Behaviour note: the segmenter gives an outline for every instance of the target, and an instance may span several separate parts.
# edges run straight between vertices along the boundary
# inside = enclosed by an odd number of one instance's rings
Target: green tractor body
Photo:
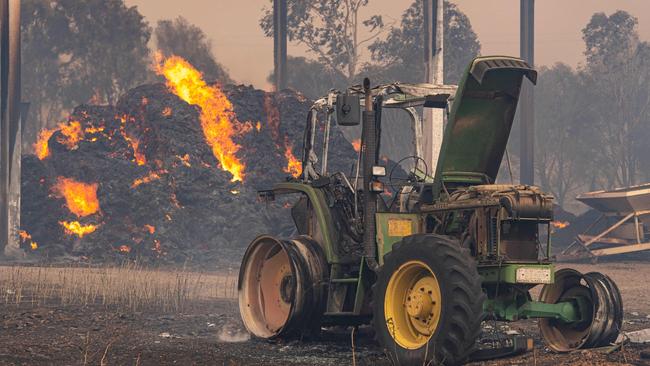
[[[396,363],[405,365],[434,363],[457,364],[465,361],[474,348],[481,322],[487,319],[510,321],[539,317],[540,331],[551,349],[561,352],[606,345],[616,340],[622,321],[622,305],[617,286],[606,275],[554,269],[551,254],[550,226],[553,219],[552,197],[532,186],[495,183],[503,159],[524,77],[535,83],[537,72],[520,59],[507,57],[479,57],[470,64],[457,87],[451,86],[392,84],[370,88],[368,80],[341,93],[335,92],[316,102],[309,114],[304,144],[303,173],[300,179],[279,183],[259,196],[268,201],[287,194],[297,197],[290,211],[296,226],[296,236],[286,239],[260,235],[248,248],[241,267],[239,280],[240,308],[244,324],[253,335],[263,338],[316,334],[322,326],[372,324],[379,341]],[[354,176],[326,171],[328,142],[319,161],[313,148],[319,116],[323,116],[326,140],[334,116],[341,126],[361,124],[361,149]],[[382,127],[382,110],[401,109],[410,117],[403,127],[413,129],[415,137],[413,153],[388,170],[379,153]],[[442,145],[435,170],[430,171],[422,157],[422,125],[419,112],[427,108],[444,108],[448,115]],[[533,300],[528,290],[543,284],[539,300]],[[393,195],[385,195],[386,185],[394,189]]]

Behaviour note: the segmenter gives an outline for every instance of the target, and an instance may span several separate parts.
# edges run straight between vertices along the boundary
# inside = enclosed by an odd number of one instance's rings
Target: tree
[[[287,0],[287,32],[289,41],[294,41],[307,47],[310,53],[316,56],[318,61],[333,72],[337,71],[346,77],[348,82],[352,81],[357,75],[358,69],[361,63],[361,51],[364,45],[370,42],[380,35],[384,28],[383,18],[378,15],[374,15],[364,20],[359,19],[361,9],[369,4],[369,0]],[[273,37],[273,9],[266,8],[260,22],[261,27],[267,37]],[[370,35],[365,38],[360,38],[359,31],[362,26],[369,29]]]
[[[564,206],[570,194],[585,183],[585,178],[592,167],[587,156],[589,148],[589,142],[585,140],[584,128],[588,121],[583,121],[581,111],[586,101],[582,92],[580,76],[565,64],[557,64],[550,69],[544,68],[540,69],[535,95],[535,119],[536,123],[535,166],[538,180],[540,185],[544,190],[553,194],[558,205]]]
[[[32,142],[37,131],[49,124],[55,124],[62,117],[63,111],[91,99],[111,103],[126,90],[146,80],[148,75],[149,53],[147,46],[151,31],[136,7],[127,7],[122,0],[24,0],[22,4],[21,26],[23,37],[23,97],[32,103],[30,116],[37,128],[26,127],[27,143]]]
[[[588,24],[582,31],[586,48],[584,53],[586,57],[588,67],[592,70],[598,69],[601,71],[624,64],[627,58],[633,55],[636,48],[639,44],[639,39],[637,30],[638,20],[625,11],[618,11],[609,17],[603,13],[595,13]]]
[[[123,93],[130,88],[143,82],[147,79],[150,62],[148,44],[151,34],[150,28],[136,7],[127,7],[122,0],[58,0],[68,21],[71,35],[70,44],[70,61],[65,63],[67,96],[76,103],[88,100],[89,96],[95,96],[95,99],[112,103]]]
[[[68,40],[72,37],[60,4],[53,4],[40,0],[27,0],[22,3],[22,17],[21,22],[22,44],[22,92],[24,99],[31,102],[30,115],[30,121],[37,121],[24,127],[23,134],[27,143],[33,142],[38,131],[45,126],[46,122],[59,117],[62,109],[66,105],[62,88],[63,73],[61,67],[60,55],[67,54],[70,47]]]
[[[287,85],[291,88],[300,91],[307,97],[311,99],[315,99],[321,97],[331,88],[342,90],[347,87],[347,78],[343,74],[336,70],[329,69],[319,62],[302,57],[295,57],[289,56],[287,60],[287,69],[289,70],[287,77]],[[274,79],[274,74],[272,73],[268,76],[268,81],[272,83]]]
[[[184,18],[180,16],[174,20],[159,20],[154,33],[158,50],[166,56],[176,55],[184,58],[203,73],[204,77],[208,80],[213,80],[223,84],[232,82],[232,80],[222,65],[217,62],[212,50],[212,46],[211,42],[200,28],[190,23]]]
[[[402,16],[400,27],[392,29],[385,40],[378,39],[369,47],[372,54],[372,60],[379,66],[369,69],[376,73],[380,73],[384,81],[394,81],[421,82],[424,78],[424,72],[423,25],[424,21],[422,0],[415,0]],[[480,44],[468,18],[455,4],[444,1],[444,77],[446,83],[457,83],[465,68],[472,59],[480,53]]]
[[[623,11],[618,11],[608,17],[603,13],[595,13],[582,32],[586,47],[585,54],[587,62],[583,71],[583,89],[590,101],[584,112],[592,122],[590,128],[585,131],[592,134],[593,145],[591,151],[595,165],[599,172],[600,183],[605,188],[634,185],[642,175],[639,168],[644,165],[648,166],[647,147],[649,124],[650,92],[647,87],[650,83],[650,44],[639,41],[636,18]]]

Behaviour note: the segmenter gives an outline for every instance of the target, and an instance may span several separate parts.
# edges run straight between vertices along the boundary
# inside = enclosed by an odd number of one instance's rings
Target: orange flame
[[[232,104],[218,86],[210,86],[203,79],[201,73],[185,60],[177,56],[172,56],[162,62],[162,55],[157,55],[158,62],[155,70],[166,78],[168,88],[187,103],[199,106],[201,110],[200,120],[206,142],[211,146],[214,155],[220,163],[222,169],[232,174],[232,181],[243,181],[245,165],[236,155],[241,146],[234,142],[233,138],[236,134],[236,129],[233,124],[238,122],[234,113]]]
[[[167,117],[171,116],[172,112],[172,111],[171,107],[165,107],[162,112],[162,115],[166,117]]]
[[[270,131],[273,139],[279,146],[280,142],[280,112],[278,108],[270,94],[264,94],[264,109],[266,113],[267,121],[268,126],[270,127]]]
[[[146,158],[144,154],[140,151],[139,147],[140,143],[138,139],[131,136],[126,132],[126,128],[127,116],[122,116],[121,119],[120,132],[125,140],[129,143],[133,151],[134,156],[134,160],[137,165],[141,166],[146,164]]]
[[[147,230],[150,234],[154,234],[156,230],[156,228],[154,226],[147,224],[144,225],[145,230]]]
[[[291,174],[292,176],[297,178],[301,175],[302,171],[302,164],[294,155],[292,151],[292,146],[285,135],[285,151],[284,155],[287,160],[287,166],[283,170],[287,173]]]
[[[354,139],[351,143],[355,152],[360,152],[361,148],[361,140],[359,139]]]
[[[19,230],[19,237],[24,241],[31,239],[31,235],[24,230]]]
[[[48,141],[57,129],[42,129],[39,133],[37,140],[33,145],[34,151],[36,155],[40,160],[44,160],[45,158],[49,157],[50,154]]]
[[[57,182],[53,189],[56,194],[65,199],[67,208],[73,213],[79,217],[84,217],[98,212],[100,207],[97,195],[98,183],[93,183],[89,184],[76,181],[73,179],[62,177],[58,177]]]
[[[96,231],[98,226],[90,224],[84,225],[77,221],[73,221],[69,222],[65,221],[60,221],[59,224],[63,226],[66,234],[72,235],[76,235],[80,238],[82,238],[86,235]]]
[[[177,156],[185,166],[190,167],[191,167],[190,158],[189,154],[186,154],[182,156]]]
[[[297,159],[293,153],[293,147],[286,134],[284,137],[284,147],[282,147],[282,142],[280,136],[280,120],[281,114],[271,94],[264,94],[264,109],[266,113],[267,121],[268,127],[269,125],[271,135],[276,144],[278,150],[284,149],[284,156],[287,161],[287,165],[283,169],[284,173],[288,173],[297,178],[302,174],[302,163]],[[261,129],[261,123],[258,122],[256,127],[258,131]]]
[[[85,138],[85,133],[94,134],[104,132],[104,126],[94,127],[88,127],[84,130],[82,127],[80,122],[74,120],[72,121],[59,123],[55,129],[44,129],[40,131],[36,142],[33,146],[35,153],[41,161],[50,156],[49,145],[49,140],[56,131],[60,131],[62,136],[58,137],[57,141],[71,150],[77,148],[79,142]],[[90,141],[95,141],[98,139],[94,138]]]
[[[91,126],[84,128],[85,133],[91,134],[95,134],[103,132],[105,128],[104,126],[99,126],[97,127]]]
[[[258,132],[261,130],[261,122],[257,121],[259,122],[257,122],[255,127]]]
[[[24,230],[19,230],[19,236],[21,240],[22,244],[23,243],[29,242],[30,248],[31,250],[35,250],[38,249],[38,244],[34,241],[33,240],[31,234],[28,233]]]
[[[161,175],[168,173],[167,170],[161,170],[159,171],[154,171],[150,172],[147,176],[140,178],[135,179],[132,184],[130,188],[135,188],[143,184],[153,182],[151,181],[157,180],[161,178]]]
[[[559,229],[563,229],[569,226],[570,224],[569,222],[565,221],[552,221],[551,224],[554,228]]]
[[[64,136],[57,141],[63,144],[69,149],[73,149],[77,147],[79,142],[84,138],[84,132],[81,126],[81,123],[77,121],[71,121],[67,123],[61,123],[58,125],[60,132]]]

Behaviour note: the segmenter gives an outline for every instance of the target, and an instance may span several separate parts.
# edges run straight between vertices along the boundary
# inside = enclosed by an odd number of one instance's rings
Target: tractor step
[[[338,279],[332,279],[331,278],[330,283],[358,283],[359,278],[342,278]]]
[[[328,298],[325,308],[327,312],[323,315],[334,317],[338,321],[344,318],[351,318],[358,317],[362,310],[364,300],[366,291],[366,285],[363,280],[364,276],[365,259],[361,257],[359,267],[353,268],[348,268],[344,270],[340,267],[336,267],[330,272],[331,276],[328,282]],[[358,273],[355,269],[358,268]]]
[[[354,312],[348,311],[350,312],[327,312],[322,315],[326,316],[355,316],[360,314]]]

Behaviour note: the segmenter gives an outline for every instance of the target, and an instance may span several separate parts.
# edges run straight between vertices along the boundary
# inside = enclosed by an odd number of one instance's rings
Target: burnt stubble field
[[[32,154],[23,157],[19,261],[0,266],[0,365],[392,365],[382,349],[374,342],[371,328],[326,328],[318,339],[262,341],[251,339],[240,321],[237,300],[237,266],[245,245],[262,232],[286,237],[294,230],[289,217],[290,202],[280,199],[270,207],[257,201],[256,190],[269,188],[276,182],[296,180],[301,174],[301,143],[310,101],[295,91],[266,92],[242,85],[216,85],[203,80],[200,73],[184,60],[172,57],[159,66],[167,82],[139,86],[125,93],[114,105],[81,105],[53,129],[43,130]],[[526,354],[485,364],[555,365],[646,364],[640,357],[642,346],[626,345],[609,355],[602,350],[585,350],[559,356],[545,349],[533,320],[511,324],[485,324],[484,334],[511,331],[535,337],[535,350]],[[650,328],[650,299],[644,279],[650,274],[650,264],[640,261],[577,266],[583,272],[598,270],[613,277],[621,288],[626,312],[624,331]],[[334,124],[329,131],[322,123],[316,126],[315,152],[323,150],[323,136],[330,135],[329,169],[333,172],[353,172],[359,144],[346,139],[342,130]]]
[[[129,266],[113,268],[52,268],[14,267],[0,267],[2,299],[0,315],[0,365],[307,365],[391,365],[382,350],[372,339],[371,329],[364,327],[355,330],[353,346],[350,328],[325,328],[320,339],[266,342],[250,338],[241,325],[236,297],[236,269],[221,273],[195,272],[180,270],[154,270]],[[561,355],[548,352],[539,336],[535,322],[523,321],[502,326],[535,337],[535,350],[524,355],[476,364],[495,365],[643,365],[648,363],[639,357],[645,346],[628,344],[621,349],[608,355],[602,350],[583,350]],[[639,262],[610,262],[599,264],[571,264],[583,272],[598,270],[611,276],[619,285],[624,299],[625,311],[624,331],[650,328],[650,294],[647,290],[646,278],[650,273],[650,264]]]

